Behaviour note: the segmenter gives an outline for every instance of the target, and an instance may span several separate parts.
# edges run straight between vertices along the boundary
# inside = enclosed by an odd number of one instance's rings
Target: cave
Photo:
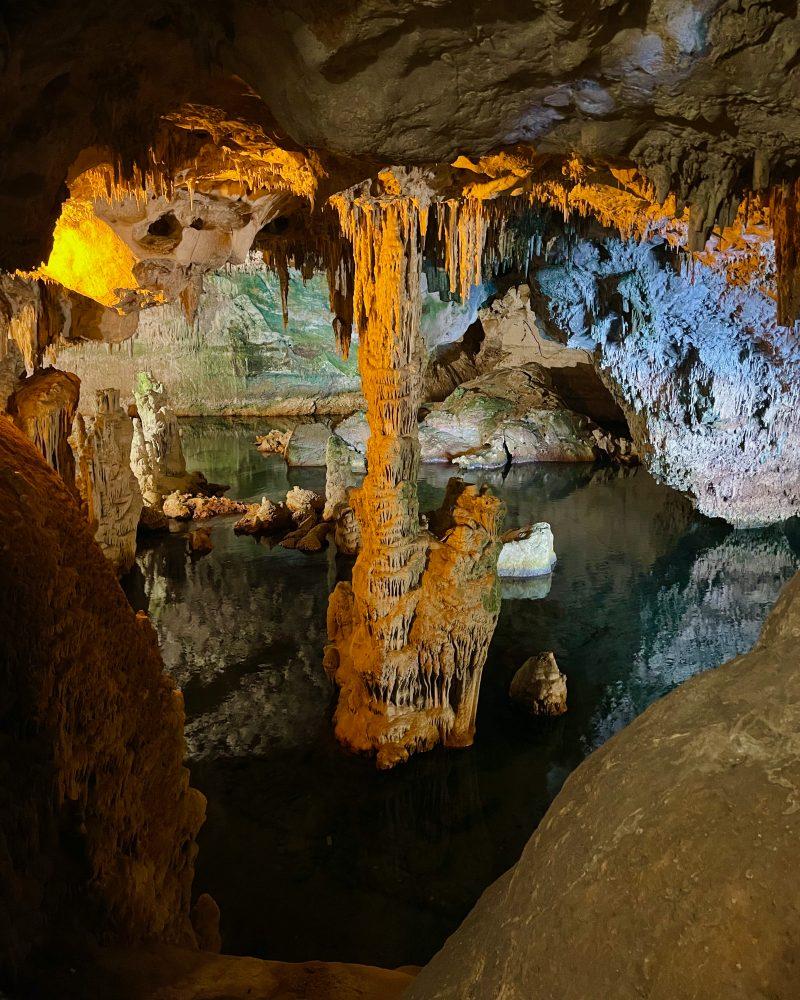
[[[501,2],[170,0],[3,0],[0,24],[0,997],[10,1000],[473,1000],[796,999],[800,994],[799,914],[787,884],[800,855],[800,9],[784,0]]]

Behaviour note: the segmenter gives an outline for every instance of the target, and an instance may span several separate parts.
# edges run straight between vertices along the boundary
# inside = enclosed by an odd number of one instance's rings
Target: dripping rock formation
[[[453,479],[441,508],[431,516],[431,532],[419,531],[410,538],[415,550],[425,558],[411,587],[395,567],[397,543],[375,551],[374,528],[368,524],[358,491],[352,492],[364,541],[353,574],[353,584],[339,583],[331,596],[328,614],[329,645],[325,655],[326,668],[341,689],[335,717],[336,737],[353,751],[377,753],[378,767],[392,767],[413,752],[429,749],[440,742],[449,747],[467,746],[473,741],[481,675],[501,604],[496,569],[503,504],[487,492]]]
[[[136,404],[136,414],[133,418],[133,440],[131,452],[131,466],[139,485],[144,503],[159,510],[165,497],[177,490],[192,492],[202,483],[202,477],[187,472],[176,415],[169,405],[163,384],[156,381],[147,373],[139,373],[134,393]]]
[[[36,372],[26,378],[8,401],[8,412],[16,424],[32,442],[47,463],[56,470],[67,485],[75,487],[75,463],[69,439],[80,393],[80,383],[76,376],[50,368]]]
[[[566,260],[537,262],[533,284],[544,324],[570,345],[593,350],[600,373],[625,413],[635,447],[654,477],[690,495],[700,511],[744,528],[786,518],[800,510],[800,470],[796,449],[786,445],[800,433],[798,398],[798,346],[796,336],[775,322],[774,303],[757,285],[730,285],[718,270],[698,265],[688,272],[659,242],[639,243],[612,238],[579,241]]]

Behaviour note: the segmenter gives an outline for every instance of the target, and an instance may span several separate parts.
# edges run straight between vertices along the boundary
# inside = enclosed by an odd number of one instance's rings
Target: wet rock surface
[[[553,534],[550,525],[545,522],[538,523],[506,532],[501,538],[502,546],[498,560],[498,576],[518,579],[546,576],[551,573],[556,563]]]
[[[723,274],[703,266],[690,272],[672,267],[658,244],[642,245],[612,239],[579,243],[569,261],[539,268],[535,285],[544,319],[569,338],[567,343],[594,348],[600,372],[625,412],[636,449],[655,477],[691,495],[699,510],[743,527],[773,522],[792,515],[800,506],[800,468],[797,450],[786,445],[800,434],[797,375],[800,358],[796,338],[775,323],[773,301],[756,286],[757,272],[749,286],[728,285]]]
[[[67,939],[77,956],[99,938],[132,943],[155,937],[192,946],[189,905],[196,850],[194,839],[205,814],[204,798],[190,786],[184,765],[183,700],[165,673],[155,634],[145,616],[134,614],[73,495],[8,418],[0,417],[0,516],[3,540],[0,604],[4,700],[0,715],[5,741],[0,808],[0,920],[5,928],[0,956],[0,977],[4,983],[19,975],[27,958],[35,953],[34,971],[46,969],[42,955],[61,956]]]
[[[133,427],[130,418],[120,405],[119,390],[107,389],[97,392],[93,414],[85,419],[81,414],[76,415],[70,442],[75,457],[77,486],[90,524],[94,526],[95,538],[106,556],[119,573],[128,572],[134,564],[137,532],[144,506],[139,485],[130,464]]]

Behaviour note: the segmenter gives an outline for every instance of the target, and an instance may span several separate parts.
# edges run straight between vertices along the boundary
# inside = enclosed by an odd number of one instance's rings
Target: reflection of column
[[[367,447],[367,475],[361,488],[349,494],[361,528],[362,544],[351,585],[340,583],[330,598],[327,666],[341,689],[335,720],[337,737],[354,750],[377,752],[379,766],[388,766],[438,742],[464,746],[472,741],[480,675],[500,605],[495,577],[501,502],[476,488],[451,483],[445,505],[436,517],[439,539],[420,528],[416,484],[419,462],[417,414],[420,401],[424,352],[419,330],[420,306],[421,239],[426,217],[411,198],[391,197],[340,205],[344,230],[352,242],[355,262],[354,313],[359,332],[359,362],[371,434]]]

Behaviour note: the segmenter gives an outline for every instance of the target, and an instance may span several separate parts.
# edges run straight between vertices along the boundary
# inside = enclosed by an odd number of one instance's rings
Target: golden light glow
[[[137,289],[139,285],[133,273],[135,257],[128,247],[109,225],[95,215],[89,201],[72,198],[65,202],[55,229],[53,249],[47,262],[40,270],[38,274],[56,281],[68,288],[107,306],[115,306],[120,298],[120,290]]]

